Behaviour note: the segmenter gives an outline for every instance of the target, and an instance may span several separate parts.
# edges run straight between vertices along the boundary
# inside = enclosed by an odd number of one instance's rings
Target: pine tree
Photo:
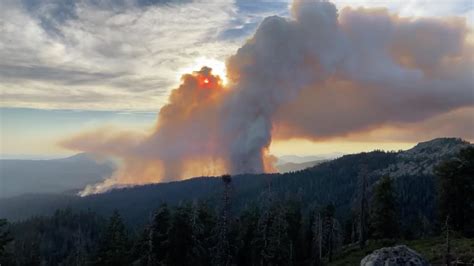
[[[133,265],[138,266],[149,266],[156,265],[158,264],[154,261],[150,251],[150,226],[146,226],[142,231],[135,242],[133,247],[132,249],[132,253]]]
[[[98,265],[129,265],[129,241],[126,229],[124,224],[118,211],[114,211],[108,222],[107,226],[99,244],[98,253],[96,257],[95,264]]]
[[[290,242],[289,244],[290,248],[290,259],[291,263],[296,264],[302,263],[304,254],[304,248],[302,230],[302,224],[303,222],[301,208],[301,198],[294,198],[287,201],[285,205],[286,207],[286,220],[288,224],[288,235]]]
[[[265,265],[267,262],[267,253],[269,245],[270,239],[270,229],[273,221],[274,213],[274,207],[275,205],[273,192],[271,188],[271,180],[268,183],[268,189],[262,193],[261,198],[260,207],[261,205],[261,214],[258,221],[257,226],[257,236],[254,241],[254,246],[256,251],[258,255],[259,262],[255,264]]]
[[[10,234],[6,229],[7,225],[7,220],[5,219],[0,219],[0,259],[5,253],[5,248],[8,243],[12,241],[12,237],[11,239]]]
[[[193,235],[194,247],[193,249],[194,265],[212,265],[212,260],[211,251],[215,244],[213,237],[214,235],[214,230],[216,223],[216,218],[214,214],[204,202],[193,204],[193,208],[191,220]]]
[[[168,242],[168,231],[170,226],[170,222],[171,216],[169,208],[166,204],[162,204],[156,212],[153,217],[149,232],[149,246],[150,250],[149,252],[150,256],[149,260],[150,264],[155,265],[160,265],[164,264],[169,249]]]
[[[193,229],[191,221],[192,213],[192,207],[186,204],[175,208],[171,217],[171,221],[167,240],[169,249],[166,260],[166,265],[184,266],[194,262],[193,253],[193,248],[198,248],[194,240]]]
[[[450,226],[453,230],[463,232],[469,236],[474,236],[474,207],[474,147],[470,147],[460,151],[459,155],[452,159],[445,161],[435,168],[435,173],[438,178],[439,200],[439,206],[440,218],[443,223],[449,215]]]
[[[322,262],[322,220],[321,213],[318,211],[314,216],[312,226],[312,236],[313,236],[312,240],[311,265],[319,266]]]
[[[289,225],[287,219],[287,209],[279,203],[273,210],[273,218],[270,225],[268,235],[268,242],[266,248],[263,253],[266,264],[271,265],[291,265],[291,256],[292,248],[290,239],[289,234]]]
[[[328,261],[331,262],[334,254],[336,252],[339,250],[342,244],[342,229],[339,223],[335,217],[335,208],[332,204],[328,204],[324,209],[321,216],[322,229],[321,233],[322,243],[321,242],[322,248],[322,252],[327,255]]]
[[[236,261],[237,265],[253,265],[257,264],[258,260],[259,254],[258,250],[256,246],[256,240],[258,232],[257,230],[258,226],[258,222],[260,217],[260,210],[255,206],[251,206],[245,208],[241,213],[239,220],[237,241],[237,252]]]
[[[398,218],[395,197],[393,184],[393,180],[388,176],[383,176],[376,185],[374,191],[371,208],[372,212],[371,219],[371,224],[373,231],[373,237],[378,239],[385,238],[394,238],[398,236],[399,231]]]

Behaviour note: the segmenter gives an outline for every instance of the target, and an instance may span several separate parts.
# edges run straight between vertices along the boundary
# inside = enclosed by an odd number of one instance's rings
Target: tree
[[[241,213],[238,222],[237,248],[237,252],[236,261],[237,265],[254,265],[258,261],[259,253],[256,246],[257,231],[258,227],[258,223],[260,216],[260,211],[257,206],[247,206]]]
[[[314,215],[314,220],[312,224],[312,240],[311,261],[311,265],[315,265],[317,266],[321,265],[322,261],[322,223],[321,212],[316,212],[318,213]]]
[[[12,239],[8,230],[6,229],[7,225],[8,224],[6,219],[0,219],[0,259],[2,259],[2,258],[5,254],[6,253],[5,248],[8,243],[12,241]],[[0,262],[1,264],[1,260]]]
[[[335,208],[332,204],[328,204],[324,209],[321,215],[321,224],[322,222],[321,235],[322,240],[321,244],[322,252],[326,254],[328,258],[329,262],[332,262],[333,254],[341,247],[342,243],[342,229],[339,223],[335,217]]]
[[[216,251],[214,258],[214,263],[217,265],[230,265],[231,261],[231,254],[230,245],[228,237],[229,237],[230,207],[230,202],[231,182],[232,180],[230,175],[224,175],[221,177],[224,187],[222,202],[222,207],[218,225],[218,231]]]
[[[271,224],[269,228],[268,237],[268,243],[266,248],[263,253],[266,262],[270,265],[291,265],[292,253],[292,244],[290,240],[289,233],[289,224],[287,219],[287,210],[284,205],[278,205],[274,207]]]
[[[359,193],[358,197],[359,201],[359,224],[358,228],[359,234],[359,244],[360,248],[365,248],[365,243],[367,239],[367,228],[368,212],[367,189],[367,176],[368,174],[367,165],[363,164],[359,173]]]
[[[149,239],[150,243],[149,247],[150,249],[150,256],[149,261],[154,265],[160,265],[164,263],[167,254],[169,249],[168,236],[168,231],[170,226],[170,222],[171,216],[169,208],[166,204],[162,204],[156,212],[153,217],[152,223],[150,227],[150,235]]]
[[[125,226],[118,211],[114,211],[108,222],[107,226],[104,233],[101,238],[99,244],[98,253],[96,257],[95,264],[100,265],[129,265],[129,241]]]
[[[290,259],[294,265],[300,263],[305,259],[301,258],[304,256],[304,247],[302,229],[303,231],[302,223],[301,198],[293,198],[288,200],[287,200],[285,204],[286,208],[286,220],[288,224],[288,234],[290,241]]]
[[[393,238],[397,236],[399,231],[398,223],[395,197],[393,185],[393,180],[388,176],[383,176],[375,186],[371,209],[372,212],[371,217],[371,224],[373,231],[373,237],[378,239],[385,238]]]
[[[193,249],[200,249],[201,247],[197,246],[195,242],[195,238],[193,234],[193,227],[191,222],[192,210],[188,203],[175,208],[171,217],[170,227],[168,233],[168,240],[169,249],[166,260],[166,264],[169,265],[183,266],[195,261],[193,257]]]
[[[213,212],[209,208],[207,204],[203,202],[198,203],[194,203],[192,211],[191,222],[193,234],[194,247],[193,250],[192,255],[194,259],[193,264],[196,265],[211,265],[212,261],[211,250],[215,246],[214,231],[216,223],[216,218]]]
[[[131,256],[133,262],[132,264],[136,266],[153,266],[158,264],[154,259],[151,253],[150,229],[150,224],[149,226],[145,226],[134,242],[135,242],[132,249]]]
[[[450,226],[453,230],[463,232],[470,236],[474,236],[474,229],[472,225],[474,221],[474,147],[470,147],[460,151],[457,157],[441,162],[435,169],[435,173],[438,179],[439,210],[441,223],[449,216]]]

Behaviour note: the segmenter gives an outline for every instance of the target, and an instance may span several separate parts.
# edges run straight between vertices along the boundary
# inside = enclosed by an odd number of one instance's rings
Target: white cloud
[[[41,1],[23,0],[0,0],[0,81],[0,106],[9,107],[63,108],[72,109],[108,109],[157,110],[164,104],[170,89],[174,88],[177,82],[176,75],[181,69],[193,66],[198,58],[223,60],[232,53],[251,35],[258,24],[266,16],[275,14],[284,16],[288,15],[288,1],[210,0],[185,1],[175,0],[163,0],[149,1],[141,0],[103,1],[79,0],[45,0]],[[419,16],[430,15],[441,16],[460,15],[470,19],[472,24],[473,4],[471,0],[447,0],[437,1],[415,0],[410,1],[366,0],[334,0],[339,9],[346,6],[386,7],[405,16],[414,15]]]
[[[74,12],[74,18],[47,25],[17,2],[9,2],[1,0],[4,7],[0,13],[0,88],[2,92],[0,103],[4,106],[18,106],[58,108],[129,109],[158,109],[164,102],[168,91],[176,82],[176,72],[186,66],[193,65],[196,58],[201,57],[223,59],[240,45],[229,41],[220,41],[218,36],[230,19],[232,3],[224,1],[143,6],[129,5],[124,8],[105,8],[86,2],[76,2]]]

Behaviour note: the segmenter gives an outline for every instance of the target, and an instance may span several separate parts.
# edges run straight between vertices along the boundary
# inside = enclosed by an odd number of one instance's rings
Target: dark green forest
[[[346,156],[310,169],[288,174],[226,176],[201,178],[180,182],[146,186],[139,189],[125,189],[73,201],[49,215],[43,214],[24,219],[0,222],[0,265],[333,265],[351,265],[338,263],[350,252],[366,251],[376,243],[390,243],[400,241],[415,241],[443,237],[448,233],[454,238],[470,239],[474,238],[474,148],[468,147],[452,156],[439,160],[433,168],[432,174],[402,175],[379,170],[387,168],[396,173],[392,165],[400,165],[400,153],[379,151]],[[441,256],[443,260],[450,260],[452,256],[447,252]],[[160,193],[156,193],[155,186],[166,186]]]

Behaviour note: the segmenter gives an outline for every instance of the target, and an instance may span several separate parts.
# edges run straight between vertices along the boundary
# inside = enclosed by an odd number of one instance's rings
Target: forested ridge
[[[288,174],[248,175],[197,178],[185,181],[116,190],[108,193],[74,200],[50,215],[42,215],[3,225],[5,250],[2,254],[2,265],[325,265],[340,257],[348,247],[359,246],[363,250],[377,239],[424,239],[437,236],[449,229],[456,237],[473,237],[474,200],[470,192],[474,187],[474,148],[458,140],[446,139],[435,145],[422,145],[412,158],[406,156],[409,152],[386,152],[378,151],[345,156],[309,169]],[[454,143],[458,147],[435,157],[418,156],[434,146],[443,150]],[[413,157],[420,166],[413,171]],[[402,171],[405,164],[410,165],[409,171]]]

